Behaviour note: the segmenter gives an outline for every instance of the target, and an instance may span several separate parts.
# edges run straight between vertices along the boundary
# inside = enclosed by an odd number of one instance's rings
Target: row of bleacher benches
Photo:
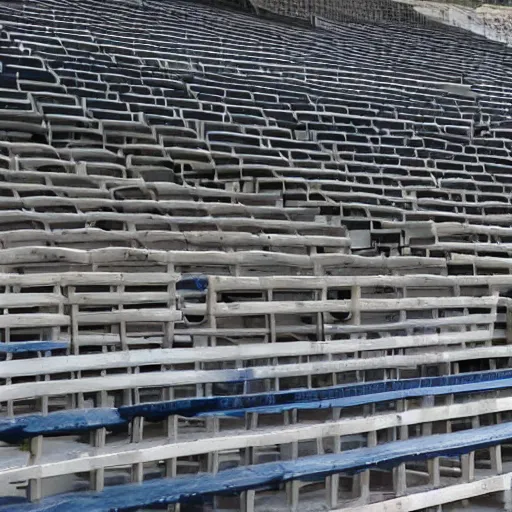
[[[426,377],[415,379],[398,379],[355,384],[326,388],[295,390],[266,393],[183,399],[165,402],[152,402],[114,408],[96,408],[60,411],[43,415],[34,414],[4,419],[0,419],[0,441],[15,443],[41,435],[50,437],[81,433],[103,428],[113,430],[125,427],[136,418],[142,418],[150,422],[160,422],[174,415],[186,418],[193,417],[241,417],[252,414],[262,415],[313,409],[346,409],[363,405],[407,400],[422,397],[471,394],[502,390],[512,388],[512,370],[505,370],[470,373],[439,377]],[[176,438],[180,435],[175,431]]]
[[[88,510],[127,510],[159,504],[185,503],[192,498],[200,502],[200,498],[224,493],[235,494],[242,493],[241,499],[246,502],[239,508],[254,507],[255,490],[271,487],[275,489],[281,484],[292,480],[296,485],[301,481],[306,485],[327,478],[328,485],[333,485],[332,475],[343,473],[353,474],[362,471],[368,473],[370,469],[391,465],[403,468],[402,475],[395,484],[395,492],[398,497],[406,491],[405,464],[411,461],[417,462],[422,460],[437,461],[437,467],[429,468],[429,477],[439,482],[439,456],[452,457],[462,456],[463,480],[470,481],[474,479],[475,469],[475,452],[491,448],[491,469],[499,473],[503,471],[500,446],[512,438],[511,422],[506,424],[469,429],[462,432],[420,437],[331,454],[303,457],[289,461],[271,462],[225,470],[211,474],[200,474],[168,480],[155,480],[134,486],[124,485],[107,488],[101,494],[77,493],[44,499],[40,504],[14,505],[3,508],[12,512],[47,510],[76,510],[77,505]],[[298,485],[287,496],[290,506],[297,507],[300,489]],[[339,481],[336,481],[336,497],[330,497],[330,505],[336,506]],[[249,495],[243,493],[249,490],[254,492]],[[370,488],[368,480],[365,487]]]
[[[0,421],[5,440],[26,439],[29,445],[1,447],[0,493],[9,494],[19,481],[32,501],[52,493],[48,481],[77,477],[65,490],[106,489],[103,494],[59,497],[21,508],[104,509],[165,504],[196,494],[223,492],[222,476],[244,481],[242,501],[226,507],[252,512],[255,487],[269,483],[258,473],[272,474],[275,482],[287,480],[288,507],[298,507],[297,465],[314,461],[318,471],[357,470],[371,460],[397,463],[394,492],[400,497],[407,487],[406,466],[390,455],[396,438],[425,434],[425,440],[413,439],[400,453],[429,455],[433,487],[440,485],[431,432],[452,432],[446,439],[452,449],[468,450],[459,466],[468,485],[475,470],[470,454],[490,435],[497,445],[507,437],[509,413],[509,277],[488,274],[510,274],[509,241],[509,50],[478,37],[430,26],[416,31],[404,25],[392,28],[349,23],[340,32],[291,27],[185,2],[144,1],[144,6],[121,2],[39,0],[2,6],[0,98],[1,287],[0,402],[8,419]],[[343,451],[354,457],[352,466],[335,466],[341,446],[340,438],[356,433],[368,437],[366,452]],[[187,468],[205,475],[108,488],[110,484],[186,473]],[[335,474],[328,481],[330,508],[348,503]],[[359,398],[328,398],[328,394],[349,385],[363,393]],[[355,480],[363,503],[369,500],[368,471]],[[490,455],[494,476],[505,471],[497,448]],[[420,389],[398,390],[407,377],[416,377]],[[93,432],[90,447],[76,430],[78,425]],[[477,427],[480,421],[491,430],[456,433],[457,428]],[[204,417],[186,413],[184,405],[200,408]],[[497,370],[469,382],[478,369]],[[247,407],[256,394],[266,405]],[[179,405],[184,416],[167,415]],[[235,462],[248,468],[224,469]],[[152,425],[156,413],[165,425]],[[106,433],[114,424],[126,430]],[[363,257],[381,252],[390,258]],[[433,372],[442,380],[423,380]],[[63,435],[41,441],[50,432]],[[438,403],[426,397],[439,393]]]

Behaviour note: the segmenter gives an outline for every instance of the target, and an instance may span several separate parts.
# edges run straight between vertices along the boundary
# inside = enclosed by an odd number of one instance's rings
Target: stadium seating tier
[[[337,22],[316,16],[310,26],[186,0],[24,0],[0,3],[0,497],[0,511],[144,510],[158,505],[170,511],[324,511],[439,510],[483,495],[500,510],[512,507],[511,409],[512,308],[512,203],[511,48],[479,36],[430,22],[415,13],[413,25],[405,19],[412,8],[374,0],[373,16]],[[379,19],[391,6],[404,17]]]

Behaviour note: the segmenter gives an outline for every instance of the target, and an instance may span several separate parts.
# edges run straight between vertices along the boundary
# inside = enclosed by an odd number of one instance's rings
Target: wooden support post
[[[361,302],[361,287],[358,285],[356,285],[351,287],[351,312],[352,316],[351,320],[353,325],[360,325],[361,321],[360,300]]]
[[[165,462],[165,477],[168,478],[173,478],[177,476],[177,458],[172,458],[174,459],[167,459]]]
[[[133,390],[133,400],[134,404],[139,404],[140,402],[140,388],[136,387],[134,387]],[[134,375],[135,374],[139,374],[140,373],[140,369],[137,365],[133,370]]]
[[[508,306],[507,305],[506,318],[506,338],[507,344],[512,344],[512,307]]]
[[[297,480],[293,480],[286,483],[285,485],[287,500],[291,512],[296,511],[298,507],[299,495],[300,482]],[[299,451],[298,448],[298,441],[294,441],[288,444],[290,450],[290,455],[289,460],[297,460]],[[283,456],[280,457],[284,460]]]
[[[466,482],[470,482],[474,480],[474,468],[475,452],[469,452],[471,453],[463,454],[461,457],[462,481]]]
[[[452,365],[451,374],[455,375],[459,374],[459,363],[455,361]],[[454,399],[454,395],[453,394],[449,394],[446,398],[446,405],[453,405],[455,401]],[[452,421],[447,419],[446,424],[446,430],[447,434],[452,432]]]
[[[209,279],[208,285],[207,298],[207,305],[208,325],[211,331],[215,332],[217,328],[216,316],[217,304],[217,294],[214,283],[213,279]],[[209,343],[212,347],[216,346],[216,336],[211,334],[210,338]]]
[[[214,475],[218,473],[219,465],[219,454],[218,450],[213,452],[209,452],[207,457],[208,459],[208,472],[213,474]]]
[[[42,499],[42,487],[41,483],[42,483],[40,478],[39,478],[29,480],[27,490],[27,499],[31,502],[36,502]]]
[[[79,355],[79,329],[78,320],[79,308],[78,304],[71,304],[71,319],[70,317],[71,324],[71,337],[72,355]],[[83,393],[76,393],[76,408],[84,408],[84,400]],[[68,293],[71,298],[75,292],[75,287],[69,287]],[[81,378],[81,372],[77,371],[75,375],[76,380]]]
[[[126,325],[126,321],[121,319],[120,322],[119,327],[120,341],[122,350],[125,351],[129,350],[128,342]],[[117,292],[123,295],[126,288],[122,285],[117,288]],[[118,307],[118,311],[120,312],[124,311],[124,307],[122,303],[119,303]]]
[[[245,421],[246,429],[248,430],[252,430],[257,429],[258,425],[258,413],[247,413],[245,417]]]
[[[37,436],[30,439],[30,448],[29,465],[36,464],[39,460],[42,454],[43,440],[43,436]],[[41,478],[35,478],[29,480],[27,490],[27,496],[28,500],[32,502],[39,501],[42,497],[42,483]]]
[[[298,509],[300,489],[300,481],[296,480],[292,480],[286,484],[286,492],[287,500],[290,512],[296,512]]]
[[[430,480],[429,484],[436,488],[440,486],[440,457],[436,457],[428,460],[428,469]]]
[[[394,468],[393,473],[393,479],[395,495],[398,497],[405,495],[407,487],[406,478],[406,467],[405,463],[401,463],[396,467]]]
[[[434,406],[435,400],[434,396],[430,395],[431,396],[427,396],[423,397],[421,405],[423,409],[427,408],[432,407]],[[425,436],[432,435],[432,426],[433,428],[432,422],[425,422],[422,426],[422,436]]]
[[[367,470],[360,473],[360,499],[364,504],[368,503],[370,496],[370,470]]]
[[[387,442],[392,442],[397,441],[397,429],[394,425],[393,427],[387,428],[386,431],[387,438]]]
[[[408,425],[403,425],[399,427],[399,434],[400,440],[407,440],[409,436]],[[406,400],[399,400],[397,404],[397,411],[399,412],[403,412],[407,411],[408,403]]]
[[[179,428],[178,417],[177,415],[171,415],[167,418],[166,422],[167,428],[167,437],[172,440],[177,441],[178,439]]]
[[[318,455],[320,455],[324,454],[323,438],[322,437],[318,437],[317,439],[316,437],[316,451]]]
[[[335,474],[327,477],[326,480],[327,505],[329,509],[335,509],[338,503],[339,483],[339,475]]]
[[[104,480],[105,468],[102,467],[97,469],[90,472],[90,486],[92,490],[100,492],[104,489]],[[106,438],[106,428],[98,429],[92,433],[92,443],[95,448],[100,448],[105,446]]]
[[[270,343],[275,343],[277,338],[276,335],[276,323],[275,314],[270,312],[269,317],[270,339]],[[273,300],[273,290],[269,289],[267,292],[267,298],[268,302],[272,302]]]
[[[352,483],[352,494],[353,498],[359,498],[363,503],[367,503],[369,499],[370,495],[370,470],[365,470],[353,476]],[[367,447],[373,447],[377,445],[377,431],[370,431],[367,435]]]
[[[131,438],[133,443],[140,443],[143,439],[143,424],[144,417],[135,417],[132,422],[132,433]],[[144,476],[144,470],[143,463],[135,463],[132,467],[132,482],[137,483],[142,483]]]
[[[508,489],[503,492],[503,512],[512,512],[512,489]]]
[[[241,493],[240,496],[240,508],[241,512],[254,512],[255,508],[255,490],[249,490]]]
[[[131,436],[131,442],[134,443],[138,443],[142,441],[143,439],[143,435],[144,419],[142,416],[138,416],[133,419],[132,423]]]
[[[143,463],[134,463],[132,467],[131,475],[131,479],[133,483],[142,483],[144,478],[144,470]]]
[[[207,417],[206,422],[206,428],[207,432],[213,434],[211,435],[215,436],[218,434],[220,425],[220,420],[218,416],[214,416],[212,417]]]
[[[196,398],[205,396],[205,394],[202,383],[197,383],[196,386]],[[194,370],[197,371],[201,371],[201,363],[197,361],[194,364]]]
[[[326,483],[327,503],[328,507],[332,509],[337,507],[338,503],[339,485],[339,474],[334,474],[326,477]],[[340,436],[335,436],[333,439],[333,453],[340,453],[341,449],[341,441]]]
[[[174,343],[174,322],[173,321],[169,322],[164,322],[164,333],[162,341],[162,348],[172,348]],[[169,283],[167,287],[167,297],[168,295],[167,307],[172,310],[176,310],[176,282],[172,280],[172,283]],[[174,263],[169,263],[167,266],[167,272],[172,275],[175,271]]]
[[[79,336],[78,315],[79,309],[78,304],[72,304],[71,307],[71,339],[72,355],[79,355]],[[70,286],[68,290],[69,296],[72,297],[75,293],[75,287]]]
[[[321,312],[317,313],[317,318],[316,341],[321,341],[325,340],[325,314]],[[320,300],[325,301],[327,300],[327,288],[324,284],[320,293]],[[317,266],[315,269],[315,275],[321,275],[316,273],[319,270]],[[318,298],[318,292],[317,295]],[[332,384],[335,385],[335,383]]]
[[[501,449],[501,445],[498,445],[490,447],[490,452],[491,468],[494,474],[499,474],[503,473],[502,453]]]

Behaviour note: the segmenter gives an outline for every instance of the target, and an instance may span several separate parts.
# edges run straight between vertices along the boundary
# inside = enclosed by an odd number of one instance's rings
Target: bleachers
[[[511,418],[512,298],[510,215],[510,48],[474,35],[432,23],[365,23],[359,18],[337,24],[316,18],[310,27],[260,18],[246,12],[181,0],[103,1],[25,0],[1,3],[0,64],[0,510],[145,510],[156,505],[175,511],[375,511],[441,509],[484,494],[504,507],[512,506],[509,448]]]

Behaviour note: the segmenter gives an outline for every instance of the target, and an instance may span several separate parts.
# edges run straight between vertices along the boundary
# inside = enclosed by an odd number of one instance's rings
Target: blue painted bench
[[[38,503],[28,503],[3,507],[3,512],[74,512],[78,510],[84,510],[97,512],[134,510],[138,508],[175,503],[223,493],[236,493],[294,480],[316,480],[338,473],[355,473],[380,466],[391,467],[406,461],[425,460],[440,456],[458,456],[476,450],[498,445],[512,438],[512,422],[503,424],[458,432],[411,439],[351,450],[342,453],[304,457],[290,461],[274,462],[236,468],[222,471],[214,475],[209,473],[170,479],[157,479],[138,484],[132,484],[109,487],[102,492],[81,492],[58,495],[47,498]]]
[[[458,394],[512,388],[512,368],[508,370],[469,373],[452,376],[380,381],[361,384],[354,384],[309,390],[305,389],[248,395],[240,395],[186,399],[162,402],[155,402],[117,408],[100,408],[54,412],[45,416],[38,414],[0,419],[0,441],[15,443],[38,435],[53,436],[77,434],[105,427],[110,430],[121,429],[136,417],[143,417],[149,421],[161,421],[172,415],[189,417],[224,416],[242,417],[247,413],[278,413],[294,409],[302,410],[353,406],[397,400],[407,398],[437,395]]]

